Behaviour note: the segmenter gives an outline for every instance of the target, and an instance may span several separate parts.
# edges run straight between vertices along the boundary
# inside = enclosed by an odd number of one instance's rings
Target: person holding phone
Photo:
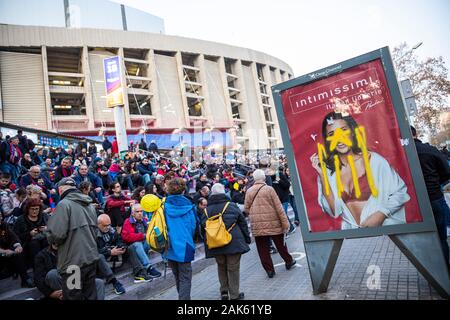
[[[106,203],[105,212],[111,219],[111,223],[112,227],[116,228],[116,230],[120,235],[124,221],[127,217],[127,210],[129,213],[130,207],[136,202],[123,194],[121,186],[119,182],[115,182],[110,185],[110,193],[111,195],[108,199]]]
[[[23,244],[27,267],[34,267],[34,258],[42,249],[48,246],[48,242],[44,233],[47,229],[48,216],[43,212],[43,208],[41,200],[36,198],[29,198],[24,205],[24,214],[19,217],[18,218],[14,226],[14,230]]]
[[[105,279],[106,284],[112,284],[116,294],[120,295],[126,292],[124,287],[115,277],[109,262],[115,263],[122,261],[122,255],[126,252],[126,248],[121,239],[120,236],[112,226],[111,228],[111,218],[106,214],[102,214],[98,217],[97,244],[100,258],[98,265],[100,273]]]

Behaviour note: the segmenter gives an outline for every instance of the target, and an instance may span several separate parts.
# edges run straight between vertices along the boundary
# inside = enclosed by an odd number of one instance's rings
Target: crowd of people
[[[116,138],[111,142],[106,136],[99,151],[94,143],[82,140],[75,146],[51,148],[44,146],[37,146],[18,129],[17,136],[1,138],[0,151],[0,265],[4,276],[20,277],[22,287],[37,287],[45,297],[57,299],[104,299],[106,285],[111,284],[115,294],[124,294],[126,289],[115,276],[116,269],[123,265],[131,267],[135,283],[150,281],[161,276],[161,272],[150,263],[150,248],[145,238],[152,212],[143,211],[140,200],[147,195],[154,195],[156,199],[164,199],[164,209],[170,234],[170,249],[162,255],[175,276],[180,299],[190,299],[191,262],[194,258],[196,243],[205,241],[205,211],[217,216],[223,209],[225,226],[237,225],[232,228],[233,241],[225,248],[206,250],[206,257],[215,257],[219,267],[222,299],[241,299],[245,296],[239,290],[239,263],[241,254],[248,251],[251,240],[247,220],[250,220],[262,265],[270,278],[276,274],[269,254],[279,251],[289,270],[295,265],[295,261],[289,253],[282,237],[294,233],[299,222],[285,156],[278,157],[274,167],[268,158],[259,159],[258,164],[249,166],[230,163],[218,157],[199,159],[161,155],[154,140],[148,147],[143,139],[129,148],[129,152],[120,156]],[[73,272],[72,266],[80,267],[83,290],[74,290],[67,288],[67,280]],[[289,220],[287,212],[290,203],[295,213],[294,221]],[[261,208],[265,208],[266,214],[260,214]]]
[[[259,158],[256,164],[229,162],[219,157],[187,158],[173,152],[167,157],[163,156],[154,141],[147,147],[143,139],[130,147],[128,152],[119,156],[117,140],[110,141],[106,136],[99,151],[94,143],[82,140],[73,148],[37,146],[19,130],[16,136],[0,138],[0,271],[2,276],[20,277],[22,287],[37,287],[46,298],[71,300],[86,299],[104,299],[107,284],[119,295],[127,291],[116,277],[116,270],[124,266],[130,268],[134,283],[149,282],[163,274],[151,263],[147,231],[154,213],[163,208],[170,244],[164,252],[157,252],[172,270],[180,299],[190,299],[193,262],[197,243],[204,243],[206,258],[214,258],[217,264],[221,299],[244,299],[244,293],[239,291],[240,265],[241,256],[249,251],[253,236],[262,266],[270,279],[276,276],[271,254],[279,252],[288,271],[296,265],[288,250],[285,239],[296,230],[300,223],[285,155]],[[445,258],[448,262],[447,229],[450,213],[441,188],[450,178],[450,168],[439,151],[417,139],[415,129],[412,130]],[[231,240],[225,246],[213,247],[208,245],[207,223],[214,217],[222,219]],[[70,288],[67,281],[77,269],[80,277],[80,288]],[[294,210],[294,220],[289,219],[288,206]]]

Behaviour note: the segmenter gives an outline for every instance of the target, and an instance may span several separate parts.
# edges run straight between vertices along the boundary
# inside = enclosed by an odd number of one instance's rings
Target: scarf
[[[10,163],[15,164],[17,164],[22,157],[22,150],[21,152],[20,148],[16,148],[13,144],[14,143],[10,143],[10,157],[9,159]]]

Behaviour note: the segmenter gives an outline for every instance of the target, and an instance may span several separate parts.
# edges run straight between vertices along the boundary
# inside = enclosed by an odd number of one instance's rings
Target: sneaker
[[[289,270],[296,265],[296,261],[294,258],[290,263],[285,265],[286,269]]]
[[[134,283],[137,283],[148,282],[152,281],[152,278],[145,272],[141,272],[134,276]]]
[[[294,223],[297,227],[301,224],[300,223],[299,220],[295,220]]]
[[[161,272],[159,272],[156,268],[150,267],[147,272],[148,275],[152,278],[158,278],[162,276]]]
[[[240,293],[239,293],[238,297],[234,299],[229,299],[232,300],[243,300],[245,296],[246,295],[242,292]]]
[[[271,246],[269,250],[270,254],[274,254],[278,253],[277,249],[275,247]]]
[[[118,281],[116,281],[113,285],[114,290],[115,294],[120,295],[125,293],[126,291],[123,285]]]
[[[287,234],[288,235],[289,235],[293,234],[296,230],[296,226],[294,224],[292,228],[291,227]]]
[[[269,278],[273,278],[275,274],[275,271],[268,271],[267,274]]]
[[[228,292],[222,292],[221,295],[221,300],[229,300],[229,297]]]

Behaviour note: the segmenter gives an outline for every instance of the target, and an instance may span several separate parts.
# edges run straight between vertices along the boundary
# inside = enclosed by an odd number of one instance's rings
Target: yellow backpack
[[[205,207],[205,214],[207,218],[206,223],[205,229],[206,237],[206,242],[208,249],[219,248],[225,246],[231,242],[232,236],[230,232],[235,225],[235,223],[227,230],[222,217],[230,202],[227,202],[224,207],[221,213],[217,215],[209,217]]]
[[[160,207],[155,211],[154,211],[149,223],[146,235],[146,240],[149,245],[151,249],[157,252],[162,253],[169,248],[169,241],[167,227],[164,214],[164,205],[165,197],[162,202]]]

